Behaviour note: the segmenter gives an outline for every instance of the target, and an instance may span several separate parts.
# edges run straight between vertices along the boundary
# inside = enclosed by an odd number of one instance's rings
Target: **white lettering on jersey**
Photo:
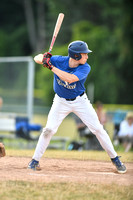
[[[76,84],[72,85],[69,85],[69,83],[65,81],[66,82],[61,81],[63,80],[57,79],[58,84],[63,86],[64,87],[68,89],[75,89],[76,88]]]

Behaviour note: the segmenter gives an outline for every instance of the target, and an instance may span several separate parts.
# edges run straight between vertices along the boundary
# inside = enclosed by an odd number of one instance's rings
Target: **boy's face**
[[[78,61],[80,61],[80,64],[85,64],[87,61],[88,57],[88,53],[81,53],[82,58]]]

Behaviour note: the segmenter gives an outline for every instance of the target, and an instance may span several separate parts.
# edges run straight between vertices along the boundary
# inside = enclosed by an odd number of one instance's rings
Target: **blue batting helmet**
[[[88,47],[87,43],[86,43],[82,41],[75,41],[71,43],[70,43],[68,47],[68,53],[69,57],[70,57],[76,60],[80,60],[82,58],[81,53],[91,53],[92,51],[88,49]]]

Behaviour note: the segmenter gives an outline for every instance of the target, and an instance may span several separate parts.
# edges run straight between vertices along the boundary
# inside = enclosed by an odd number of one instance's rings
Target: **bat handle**
[[[56,36],[53,36],[50,46],[49,51],[50,54],[51,52],[55,42]]]

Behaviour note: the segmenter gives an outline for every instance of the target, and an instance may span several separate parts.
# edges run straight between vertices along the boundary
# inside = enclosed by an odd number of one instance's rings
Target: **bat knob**
[[[43,58],[43,54],[39,54],[34,57],[34,61],[39,64],[44,64],[42,62]]]

